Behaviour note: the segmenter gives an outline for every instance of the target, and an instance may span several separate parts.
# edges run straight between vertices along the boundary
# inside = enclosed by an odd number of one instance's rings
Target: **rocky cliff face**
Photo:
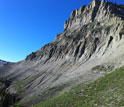
[[[65,22],[65,30],[68,29],[75,29],[81,27],[86,24],[94,22],[94,21],[102,23],[100,22],[108,22],[108,21],[112,16],[115,17],[113,16],[118,16],[123,19],[124,18],[123,14],[124,14],[123,10],[124,8],[120,7],[117,6],[117,5],[110,2],[105,1],[103,0],[101,1],[97,0],[93,0],[92,4],[91,2],[90,5],[86,7],[87,6],[84,6],[77,10],[73,11],[68,21]]]
[[[124,17],[124,8],[110,2],[105,1],[93,0],[91,4],[90,2],[89,6],[84,6],[77,10],[75,10],[72,12],[70,17],[68,21],[65,21],[64,30],[65,31],[58,35],[57,36],[54,42],[51,43],[46,45],[42,48],[36,52],[31,54],[28,56],[27,56],[26,60],[42,60],[46,61],[49,60],[54,57],[56,59],[60,58],[64,58],[68,60],[72,60],[72,61],[81,59],[81,61],[85,61],[90,58],[93,54],[94,53],[100,51],[104,46],[104,48],[101,53],[101,55],[105,54],[105,53],[109,47],[109,46],[112,42],[113,41],[117,42],[122,39],[122,38],[124,34],[124,25],[123,21]],[[102,47],[99,46],[102,45]],[[104,44],[102,43],[105,42]]]
[[[124,7],[102,0],[103,1],[97,0],[93,0],[88,6],[84,6],[79,9],[73,11],[70,16],[69,20],[65,21],[64,30],[63,32],[56,36],[55,40],[53,42],[46,45],[39,50],[27,56],[28,57],[24,60],[15,64],[2,68],[2,72],[3,71],[8,73],[2,75],[6,76],[13,81],[12,87],[13,87],[22,92],[21,95],[22,99],[21,101],[24,105],[29,104],[28,106],[33,103],[34,104],[49,98],[54,95],[58,92],[64,89],[77,83],[83,82],[92,81],[102,76],[108,72],[120,66],[123,66],[124,62],[124,44]],[[32,103],[26,103],[30,101]],[[34,98],[35,95],[35,100]]]

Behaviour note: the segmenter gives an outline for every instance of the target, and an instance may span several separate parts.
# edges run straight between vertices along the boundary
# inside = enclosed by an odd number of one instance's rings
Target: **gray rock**
[[[79,9],[72,12],[69,20],[65,21],[64,31],[58,35],[56,37],[54,41],[46,45],[37,51],[32,53],[26,57],[26,59],[18,63],[9,65],[0,69],[0,76],[6,76],[13,81],[12,87],[13,86],[20,82],[20,88],[22,91],[21,96],[22,94],[22,101],[25,102],[24,105],[30,106],[30,104],[35,104],[46,99],[55,95],[56,93],[74,85],[81,82],[86,82],[95,80],[100,77],[105,75],[109,70],[105,70],[109,67],[111,68],[111,72],[114,69],[124,65],[124,37],[124,7],[102,0],[103,1],[98,0],[94,0],[87,6],[83,6]],[[94,71],[91,69],[99,65],[101,65],[100,69],[105,67],[105,69]],[[53,86],[56,90],[55,93],[54,89],[50,91]],[[12,89],[12,92],[16,92],[15,89]],[[61,89],[54,87],[59,87],[61,84]]]

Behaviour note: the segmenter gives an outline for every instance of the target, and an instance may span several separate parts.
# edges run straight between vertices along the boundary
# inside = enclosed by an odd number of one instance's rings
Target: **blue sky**
[[[85,4],[89,4],[92,0],[0,0],[0,59],[15,62],[25,59],[26,56],[32,52],[33,52],[39,49],[46,44],[54,40],[54,39],[57,34],[62,32],[64,27],[64,21],[68,19],[71,13],[71,11],[79,8],[83,5]],[[119,3],[124,4],[124,0],[109,0],[111,1]]]

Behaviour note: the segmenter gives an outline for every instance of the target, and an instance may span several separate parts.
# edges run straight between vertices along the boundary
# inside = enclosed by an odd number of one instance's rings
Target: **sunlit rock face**
[[[123,39],[124,21],[123,23],[124,15],[124,8],[115,4],[103,0],[101,1],[97,0],[93,0],[88,6],[83,6],[79,9],[73,11],[70,16],[69,20],[65,21],[64,30],[65,31],[58,35],[57,36],[55,40],[55,41],[46,45],[42,48],[36,52],[33,53],[28,56],[27,56],[26,60],[42,60],[46,61],[51,59],[52,57],[56,60],[61,58],[66,60],[66,59],[71,61],[80,60],[84,62],[90,58],[94,55],[101,57],[107,52],[112,52],[107,50],[110,49],[114,48],[115,45],[119,44],[121,39]]]
[[[30,104],[34,104],[44,100],[54,95],[58,92],[77,83],[83,82],[92,81],[102,76],[107,73],[105,71],[93,72],[92,68],[98,65],[102,65],[103,66],[110,71],[116,68],[124,65],[124,10],[124,6],[120,6],[103,0],[102,1],[98,0],[94,0],[87,6],[83,6],[79,9],[73,11],[69,19],[65,22],[64,27],[64,31],[57,35],[54,41],[46,45],[37,51],[32,53],[26,57],[26,59],[18,63],[9,65],[0,69],[0,74],[5,75],[3,76],[8,76],[9,79],[13,80],[13,83],[11,87],[16,85],[19,81],[23,81],[20,87],[22,91],[22,101],[24,101],[24,105],[30,106]],[[48,90],[53,87],[56,87],[54,91],[50,91],[50,94],[45,94],[44,91]],[[30,97],[34,95],[36,97]],[[62,88],[57,88],[60,87]]]

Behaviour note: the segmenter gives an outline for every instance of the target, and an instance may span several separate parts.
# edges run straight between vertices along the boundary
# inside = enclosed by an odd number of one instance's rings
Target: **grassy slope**
[[[124,67],[121,67],[123,68],[118,69],[111,73],[106,75],[106,76],[99,79],[91,83],[87,84],[81,84],[72,89],[68,92],[64,93],[63,95],[57,96],[53,98],[41,103],[34,106],[35,107],[120,107],[124,106]]]

